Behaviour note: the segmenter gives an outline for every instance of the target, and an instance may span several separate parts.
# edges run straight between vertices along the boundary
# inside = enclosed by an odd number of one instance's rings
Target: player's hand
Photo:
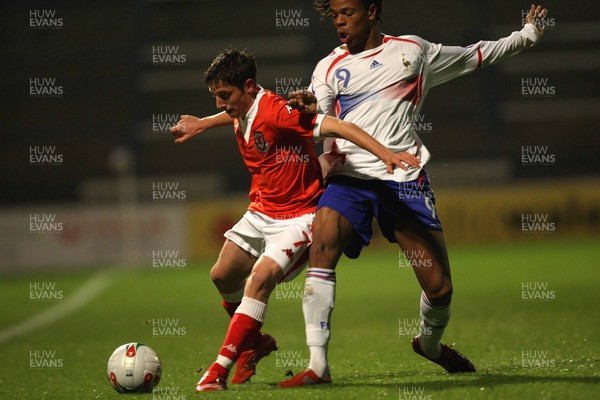
[[[177,125],[170,128],[171,133],[176,137],[175,143],[182,143],[194,137],[207,129],[202,119],[194,116],[188,115],[181,115]]]
[[[315,95],[311,92],[307,90],[298,90],[290,93],[289,97],[288,106],[298,110],[302,113],[311,114],[315,114],[317,111],[317,99]]]
[[[529,12],[526,18],[526,22],[535,25],[538,30],[541,37],[545,31],[545,26],[541,20],[546,17],[548,10],[539,5],[536,8],[536,5],[532,4]]]
[[[390,155],[383,160],[386,165],[386,169],[388,174],[393,174],[396,167],[406,171],[410,168],[420,168],[420,160],[414,155],[410,153],[405,151],[396,153],[390,152]]]

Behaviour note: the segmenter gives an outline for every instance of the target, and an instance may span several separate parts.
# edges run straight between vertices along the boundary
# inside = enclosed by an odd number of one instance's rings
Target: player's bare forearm
[[[391,174],[396,166],[406,171],[410,167],[418,168],[421,163],[416,156],[406,152],[393,153],[370,135],[366,132],[354,124],[331,117],[324,117],[321,129],[321,135],[328,137],[335,137],[347,140],[372,153],[385,163],[387,168],[387,172]]]
[[[182,143],[209,129],[233,124],[233,120],[225,111],[217,114],[201,118],[189,115],[181,115],[177,125],[170,128],[172,134],[177,137],[174,143]]]

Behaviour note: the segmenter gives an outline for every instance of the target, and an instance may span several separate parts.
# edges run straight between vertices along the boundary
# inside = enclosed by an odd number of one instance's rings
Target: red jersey
[[[236,136],[243,159],[252,176],[249,210],[259,212],[275,219],[288,219],[316,211],[317,202],[323,190],[323,185],[320,165],[315,150],[314,137],[319,136],[323,115],[303,114],[287,106],[287,101],[274,93],[261,89],[245,118],[236,118],[234,122]]]

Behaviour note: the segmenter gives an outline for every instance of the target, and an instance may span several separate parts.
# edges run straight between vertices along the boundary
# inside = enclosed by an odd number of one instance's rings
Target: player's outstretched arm
[[[433,87],[481,68],[491,66],[503,61],[538,43],[542,37],[545,31],[543,18],[547,16],[548,10],[540,6],[532,5],[525,19],[526,25],[519,31],[512,32],[509,36],[493,41],[482,40],[468,47],[448,46],[424,42],[430,64],[430,73],[426,85],[429,87]]]
[[[177,137],[174,143],[182,143],[209,129],[221,126],[231,125],[233,123],[233,119],[225,112],[221,112],[221,113],[206,117],[200,118],[189,115],[181,115],[177,125],[170,128],[172,134]]]
[[[323,120],[320,131],[322,136],[342,138],[351,142],[369,151],[383,161],[386,165],[388,173],[392,174],[396,167],[406,170],[410,167],[418,168],[420,164],[420,160],[415,155],[405,152],[394,153],[388,149],[366,132],[354,124],[337,119],[337,118],[326,116]]]

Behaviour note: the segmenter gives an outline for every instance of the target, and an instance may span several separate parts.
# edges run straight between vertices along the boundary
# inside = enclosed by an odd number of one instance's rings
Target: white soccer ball
[[[118,393],[149,393],[159,383],[162,373],[162,367],[160,359],[153,349],[140,343],[129,343],[118,347],[109,358],[107,368],[107,373],[109,381]]]

